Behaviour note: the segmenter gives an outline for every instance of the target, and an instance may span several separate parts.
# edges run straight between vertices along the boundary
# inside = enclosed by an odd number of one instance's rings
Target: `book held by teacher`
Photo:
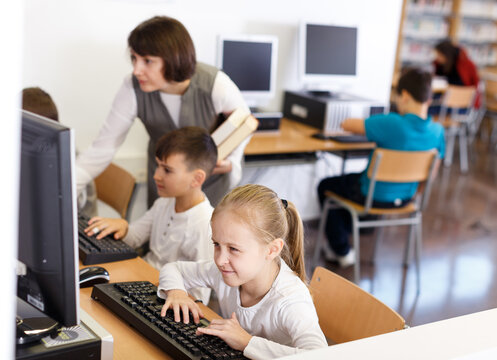
[[[234,149],[257,129],[259,122],[249,111],[238,107],[211,135],[218,148],[218,160],[224,160]]]

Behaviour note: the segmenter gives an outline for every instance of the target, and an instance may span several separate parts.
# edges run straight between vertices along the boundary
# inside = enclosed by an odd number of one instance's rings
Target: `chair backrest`
[[[398,183],[413,182],[421,182],[427,180],[430,174],[431,169],[438,153],[436,149],[424,151],[403,151],[380,148],[375,148],[368,170],[368,177],[372,179],[374,177],[376,181],[394,182]]]
[[[97,194],[97,198],[107,204],[118,212],[122,218],[129,219],[129,210],[136,184],[135,178],[128,172],[124,169],[112,163],[95,179]]]
[[[427,205],[431,190],[431,186],[438,168],[438,163],[440,160],[437,155],[438,151],[434,149],[423,151],[404,151],[376,148],[372,156],[367,173],[370,180],[368,192],[366,197],[365,208],[368,212],[372,205],[375,186],[377,181],[399,183],[418,182],[423,183],[418,188],[418,209],[423,210]]]
[[[442,101],[442,106],[449,108],[456,108],[460,109],[472,107],[474,102],[476,93],[477,91],[476,87],[470,86],[460,86],[450,85],[445,92]]]
[[[445,92],[441,103],[440,112],[437,120],[445,126],[443,127],[452,127],[460,123],[470,123],[475,120],[474,106],[478,92],[476,87],[472,86],[460,86],[450,85]],[[446,122],[447,116],[453,121]],[[453,109],[449,115],[448,109]],[[467,111],[458,111],[461,109],[465,109]]]
[[[485,95],[484,99],[486,103],[490,105],[492,109],[490,110],[495,110],[497,102],[497,77],[493,77],[485,80]]]
[[[317,312],[321,329],[326,337],[336,344],[404,329],[405,321],[399,314],[373,296],[350,281],[322,267],[316,267],[309,286]]]

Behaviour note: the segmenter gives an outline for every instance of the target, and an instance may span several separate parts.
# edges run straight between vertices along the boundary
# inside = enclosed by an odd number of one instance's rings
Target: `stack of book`
[[[247,110],[238,107],[211,135],[218,148],[218,160],[223,160],[241,143],[254,132],[255,132],[260,122]]]

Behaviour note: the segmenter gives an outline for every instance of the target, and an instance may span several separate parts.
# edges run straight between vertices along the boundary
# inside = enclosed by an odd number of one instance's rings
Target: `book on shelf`
[[[233,150],[256,130],[259,124],[258,120],[247,110],[242,108],[238,108],[222,123],[220,125],[211,135],[218,148],[218,160],[224,160]]]

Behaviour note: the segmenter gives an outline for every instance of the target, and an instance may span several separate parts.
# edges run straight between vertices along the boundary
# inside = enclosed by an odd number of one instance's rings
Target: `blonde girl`
[[[187,289],[198,287],[209,287],[215,290],[218,297],[221,313],[224,319],[213,320],[208,327],[198,329],[197,333],[219,336],[233,348],[242,351],[246,357],[256,359],[267,359],[293,354],[300,351],[328,346],[320,328],[312,299],[306,285],[303,245],[303,226],[299,215],[293,204],[279,198],[275,192],[261,185],[246,185],[236,188],[227,194],[215,209],[211,220],[214,249],[214,260],[198,262],[179,262],[166,264],[160,271],[159,296],[167,298],[162,311],[163,317],[169,308],[173,308],[175,320],[179,322],[181,313],[186,324],[189,320],[188,312],[192,313],[194,322],[198,323],[203,314],[195,302],[187,296]]]

